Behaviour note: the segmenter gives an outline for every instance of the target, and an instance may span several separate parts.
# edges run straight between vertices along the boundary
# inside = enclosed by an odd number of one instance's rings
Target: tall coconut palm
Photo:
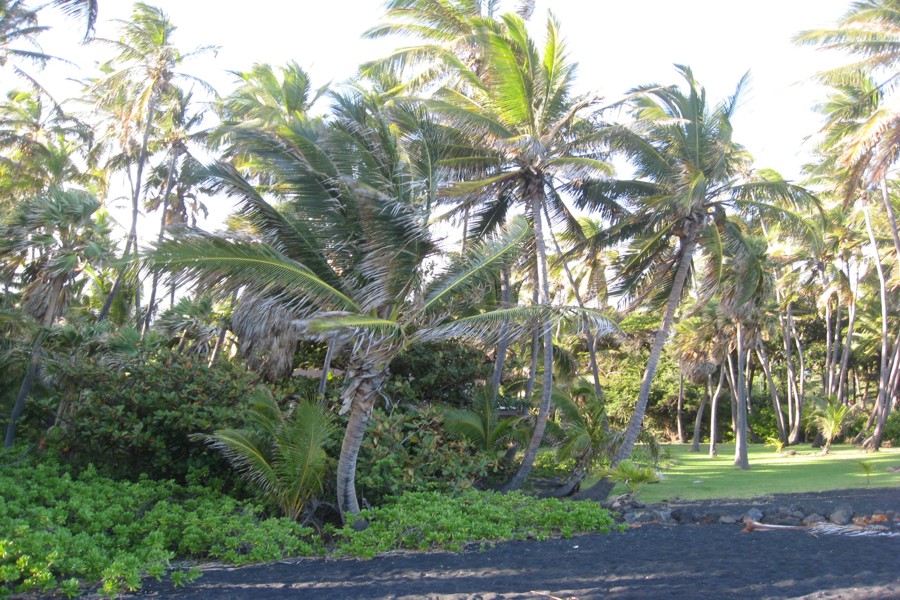
[[[879,97],[896,92],[900,65],[900,0],[858,0],[851,3],[850,7],[834,28],[802,31],[793,38],[797,44],[817,46],[824,50],[841,52],[850,55],[854,60],[850,63],[820,74],[819,78],[825,83],[838,86],[855,85],[871,77],[874,83],[854,99],[859,108],[863,108]],[[864,170],[870,170],[877,181],[898,158],[898,142],[900,138],[900,114],[887,103],[881,103],[879,109],[868,116],[866,126],[858,130],[850,142],[844,146],[840,156],[845,167],[851,168],[851,174],[857,176]]]
[[[632,90],[629,105],[633,118],[632,124],[612,127],[607,131],[612,147],[625,155],[635,166],[635,178],[582,187],[579,202],[582,206],[621,204],[629,210],[627,215],[616,220],[607,233],[609,242],[631,241],[630,249],[621,256],[618,292],[637,303],[649,300],[652,306],[664,306],[662,322],[653,343],[633,415],[614,461],[629,457],[642,426],[653,379],[676,312],[689,285],[694,257],[701,247],[714,273],[723,253],[728,210],[752,205],[763,217],[785,219],[790,214],[766,201],[777,198],[794,205],[813,200],[807,191],[778,178],[756,179],[751,176],[749,155],[733,138],[731,120],[747,77],[741,79],[734,94],[715,106],[709,104],[704,90],[688,66],[676,66],[684,81],[684,88],[647,85]],[[715,279],[703,290],[705,299],[715,290]]]
[[[358,92],[333,96],[335,118],[327,129],[300,118],[280,132],[244,129],[232,131],[235,142],[268,176],[264,187],[284,200],[277,209],[268,203],[254,186],[227,164],[212,169],[219,189],[239,199],[243,218],[254,227],[259,242],[197,234],[161,244],[149,258],[152,267],[176,273],[176,278],[231,292],[239,290],[278,305],[294,317],[290,324],[300,335],[320,339],[338,339],[350,345],[341,395],[342,411],[349,414],[337,469],[338,506],[345,521],[360,511],[355,488],[356,462],[368,419],[387,377],[390,360],[411,343],[450,338],[492,340],[503,321],[523,321],[522,329],[547,316],[548,310],[510,309],[451,320],[455,305],[487,274],[512,259],[530,232],[525,222],[515,222],[501,235],[485,243],[426,285],[424,274],[436,249],[419,209],[424,181],[411,167],[382,108],[369,102]]]
[[[516,207],[524,211],[534,230],[532,245],[537,302],[546,305],[550,303],[544,213],[576,232],[579,225],[563,200],[562,189],[609,175],[610,167],[602,158],[596,131],[591,125],[590,113],[599,98],[593,95],[578,97],[572,93],[576,64],[569,61],[556,19],[548,17],[546,45],[540,50],[527,32],[523,19],[513,14],[502,16],[503,29],[487,32],[484,71],[481,75],[469,68],[461,71],[469,87],[463,92],[445,87],[425,104],[457,131],[464,142],[457,147],[456,154],[444,162],[458,173],[460,181],[449,186],[444,197],[457,214],[472,211],[475,222],[470,234],[474,239],[498,227]],[[544,323],[541,330],[543,353],[542,396],[532,437],[518,472],[507,485],[510,490],[521,486],[531,468],[545,431],[550,408],[553,372],[552,330]]]
[[[117,141],[122,152],[115,162],[134,166],[134,174],[130,177],[132,218],[124,252],[123,264],[127,265],[137,249],[137,227],[145,170],[149,161],[151,137],[165,99],[170,96],[179,80],[200,86],[211,93],[215,93],[205,82],[182,72],[181,67],[185,61],[198,54],[211,50],[208,46],[184,54],[172,43],[176,27],[161,9],[139,2],[135,4],[131,20],[121,22],[122,37],[118,40],[98,39],[97,41],[111,46],[118,54],[112,61],[104,66],[105,74],[91,85],[88,94],[100,111],[109,115],[109,137]],[[98,318],[102,321],[108,314],[126,273],[126,266],[122,268]]]

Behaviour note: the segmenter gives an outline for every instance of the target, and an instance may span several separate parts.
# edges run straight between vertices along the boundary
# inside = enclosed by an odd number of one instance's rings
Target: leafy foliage
[[[310,500],[321,494],[330,464],[326,449],[336,432],[333,415],[325,411],[323,406],[311,400],[302,400],[283,412],[269,392],[261,391],[255,394],[246,428],[217,430],[214,434],[195,436],[223,454],[248,482],[260,492],[264,498],[276,504],[287,519],[298,520],[304,513]]]
[[[380,552],[395,549],[427,550],[440,548],[458,552],[468,542],[494,542],[531,538],[546,539],[554,535],[569,537],[577,533],[609,533],[616,525],[609,512],[593,502],[566,502],[555,499],[536,499],[517,492],[504,495],[494,492],[470,490],[458,495],[443,495],[437,492],[421,492],[407,493],[388,504],[361,514],[371,525],[363,531],[354,531],[349,525],[337,532],[335,553],[370,558]]]
[[[274,560],[288,556],[320,554],[322,546],[312,530],[286,519],[264,518],[259,506],[236,500],[195,482],[183,487],[171,481],[153,481],[143,478],[136,482],[114,481],[100,476],[91,466],[76,476],[57,465],[47,462],[0,468],[0,488],[4,489],[0,509],[0,593],[49,592],[58,589],[68,596],[79,595],[81,586],[102,582],[102,591],[108,595],[141,588],[141,576],[162,577],[174,558],[213,558],[237,564]],[[173,576],[173,582],[194,576],[189,573]]]
[[[477,453],[469,443],[448,437],[444,427],[444,415],[435,408],[423,406],[401,413],[386,414],[377,409],[372,416],[373,423],[361,447],[357,483],[360,493],[369,503],[376,504],[387,498],[416,490],[429,490],[447,492],[469,489],[496,467],[496,458],[485,454]]]
[[[469,345],[453,341],[425,342],[411,345],[391,361],[390,369],[391,378],[386,385],[386,392],[390,397],[398,399],[402,397],[419,402],[437,403],[458,406],[466,405],[471,397],[475,382],[489,378],[492,369],[483,352]]]
[[[218,475],[230,472],[221,457],[189,437],[197,433],[210,433],[229,424],[238,425],[247,406],[248,392],[257,386],[255,377],[236,363],[224,362],[211,369],[204,360],[165,351],[152,356],[142,355],[119,370],[112,370],[103,362],[90,360],[78,364],[61,367],[61,390],[44,404],[46,415],[57,413],[62,416],[57,426],[52,428],[45,441],[50,448],[78,467],[92,462],[102,473],[125,478],[146,474],[153,478],[175,478],[182,481],[191,467],[205,465]]]

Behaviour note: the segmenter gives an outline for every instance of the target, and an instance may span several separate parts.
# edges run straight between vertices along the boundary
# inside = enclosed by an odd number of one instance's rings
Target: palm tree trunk
[[[543,439],[550,411],[553,381],[553,348],[551,323],[546,318],[541,325],[543,345],[544,363],[542,395],[532,435],[519,470],[504,487],[504,491],[520,490],[532,467]],[[529,182],[534,231],[534,235],[537,258],[538,287],[542,304],[546,306],[550,304],[550,297],[546,250],[543,235],[542,217],[543,193],[543,182],[539,180]]]
[[[696,234],[683,241],[682,251],[678,268],[666,306],[662,322],[653,342],[633,415],[626,430],[623,441],[613,461],[613,466],[619,462],[630,457],[641,428],[649,399],[652,383],[677,309],[680,304],[690,266],[697,241]]]
[[[747,422],[748,389],[744,370],[746,363],[746,351],[744,347],[744,325],[738,320],[736,329],[737,337],[737,373],[735,407],[736,418],[735,423],[735,457],[734,464],[742,469],[749,469],[747,442],[748,427]]]
[[[717,418],[718,402],[724,382],[726,373],[723,364],[720,368],[719,381],[710,401],[711,405],[710,422],[710,436],[709,455],[711,458],[717,456],[717,436],[718,430]]]
[[[496,357],[491,382],[492,397],[495,398],[498,396],[503,373],[509,338],[509,324],[505,322],[501,325],[500,340],[498,344]],[[501,271],[501,308],[510,308],[511,302],[511,290],[510,271],[509,267],[504,266]]]
[[[758,343],[756,351],[766,379],[769,390],[776,419],[776,424],[781,442],[787,444],[788,433],[777,389],[772,375],[771,368],[766,355],[764,346],[761,340]]]
[[[66,277],[57,276],[53,281],[50,287],[50,298],[41,322],[41,329],[36,336],[32,345],[32,350],[29,360],[29,364],[17,395],[7,428],[4,444],[5,449],[11,448],[15,440],[15,431],[18,419],[23,411],[27,397],[30,393],[40,360],[42,343],[49,328],[56,319],[56,313],[60,295],[66,282]]]
[[[154,92],[149,104],[146,124],[138,159],[134,187],[132,191],[132,221],[122,265],[119,270],[115,283],[98,316],[98,322],[102,322],[107,317],[127,271],[129,259],[128,248],[132,246],[137,255],[137,224],[139,213],[139,204],[143,172],[148,156],[149,141],[156,110],[157,96]],[[141,314],[139,304],[136,308],[137,314]],[[141,323],[137,321],[137,327],[140,328]]]
[[[887,289],[887,285],[871,221],[867,200],[863,199],[861,204],[874,262],[879,282],[879,294],[881,306],[881,352],[879,376],[879,385],[875,413],[876,417],[874,433],[862,443],[864,448],[877,451],[880,447],[886,419],[890,411],[890,402],[886,395],[889,384],[889,367],[888,363],[890,351],[889,347]]]
[[[347,523],[349,515],[359,514],[360,509],[355,486],[355,478],[357,461],[362,440],[365,434],[366,426],[379,391],[387,376],[387,361],[377,360],[365,355],[352,359],[345,372],[345,384],[341,394],[342,404],[341,414],[349,410],[350,415],[343,440],[337,468],[337,496],[338,508],[343,522]],[[364,523],[359,527],[365,527]]]
[[[169,204],[169,196],[174,185],[175,171],[180,155],[180,149],[176,147],[174,151],[167,175],[166,187],[164,191],[162,213],[159,231],[157,239],[158,245],[163,242],[165,234],[167,222],[167,215]],[[149,330],[153,317],[159,279],[159,271],[153,273],[150,296],[148,302],[147,315],[144,323],[143,334],[145,337]]]
[[[691,452],[699,452],[700,448],[700,439],[701,429],[705,408],[710,398],[712,389],[712,374],[709,374],[704,389],[704,394],[698,409],[695,420],[692,441]]]
[[[524,398],[526,405],[530,405],[533,392],[536,382],[541,346],[541,336],[539,328],[536,325],[532,337],[532,343],[531,356],[529,368],[528,378],[526,382],[525,394]],[[536,305],[539,301],[539,297],[537,285],[535,285],[533,293],[533,301]]]
[[[590,365],[594,382],[595,394],[597,398],[602,398],[602,389],[600,381],[599,369],[596,354],[596,337],[592,329],[589,325],[586,329],[587,343]],[[564,260],[562,251],[556,237],[551,228],[550,235],[557,253],[560,258],[575,298],[580,308],[585,308],[585,304],[582,299],[577,285],[566,260]],[[548,223],[550,223],[549,212],[545,204],[544,210]]]
[[[857,309],[857,303],[858,281],[856,288],[851,290],[850,300],[848,310],[848,324],[847,331],[842,351],[837,384],[837,396],[839,401],[843,404],[850,404],[847,392],[849,373],[849,362],[852,349],[852,340],[854,332]],[[849,275],[849,263],[848,265],[848,277]]]

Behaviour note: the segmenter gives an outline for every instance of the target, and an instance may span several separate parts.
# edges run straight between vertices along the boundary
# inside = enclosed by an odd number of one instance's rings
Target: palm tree
[[[301,335],[321,340],[336,339],[349,345],[340,410],[349,414],[337,468],[338,506],[344,520],[360,511],[355,488],[356,463],[366,424],[388,374],[389,361],[411,343],[451,338],[493,340],[502,321],[521,321],[520,331],[552,312],[559,317],[572,312],[513,308],[451,320],[455,304],[465,305],[465,294],[515,255],[530,230],[522,220],[511,223],[505,232],[479,246],[426,285],[422,276],[436,250],[420,211],[423,182],[398,145],[395,133],[382,109],[358,93],[333,96],[335,117],[327,129],[300,118],[276,134],[266,130],[236,129],[230,133],[242,154],[248,156],[268,175],[263,189],[276,193],[284,200],[276,210],[236,169],[222,164],[211,171],[219,190],[239,199],[243,219],[254,227],[259,241],[194,234],[161,244],[149,258],[150,266],[177,274],[176,280],[192,280],[203,288],[219,288],[229,293],[239,290],[279,306],[293,317],[289,324]]]
[[[612,243],[631,239],[631,247],[621,258],[619,291],[636,303],[649,300],[653,306],[664,305],[663,318],[653,343],[633,414],[614,462],[630,457],[642,424],[650,394],[651,385],[676,312],[687,289],[695,253],[702,247],[713,274],[722,258],[728,209],[751,205],[764,217],[786,218],[784,211],[765,202],[776,197],[795,204],[811,200],[809,193],[778,178],[756,179],[750,176],[748,154],[732,138],[731,120],[747,77],[741,79],[734,93],[715,107],[708,105],[706,94],[688,66],[676,66],[685,83],[685,89],[647,85],[632,90],[630,104],[634,121],[631,125],[610,127],[607,133],[613,147],[634,163],[636,178],[582,187],[579,203],[585,206],[625,203],[630,212],[616,221],[606,234]],[[715,291],[717,280],[703,288],[703,299]]]
[[[306,511],[310,502],[322,492],[329,460],[325,449],[336,433],[333,415],[315,402],[303,399],[288,410],[282,410],[266,389],[254,393],[247,425],[241,429],[219,430],[210,435],[195,436],[221,452],[242,476],[267,499],[276,503],[284,516],[297,521]]]
[[[846,425],[850,415],[850,407],[842,404],[834,398],[828,398],[827,402],[822,403],[817,409],[814,415],[814,420],[825,441],[822,453],[828,455],[833,440],[839,435]]]
[[[520,418],[501,418],[499,400],[491,385],[486,385],[478,389],[473,396],[470,407],[463,409],[448,409],[445,413],[444,423],[447,431],[454,435],[465,438],[481,451],[505,453],[510,445],[523,441],[522,423]]]
[[[595,96],[574,97],[572,91],[576,64],[568,61],[557,23],[551,16],[548,20],[546,44],[541,52],[527,33],[524,21],[516,15],[503,15],[504,29],[487,31],[484,70],[482,75],[471,69],[461,69],[462,77],[469,87],[462,92],[445,87],[425,103],[458,132],[463,142],[445,163],[459,173],[460,181],[449,186],[444,201],[454,203],[453,212],[458,214],[473,211],[475,223],[470,235],[474,239],[500,226],[514,207],[521,207],[532,224],[535,289],[538,303],[549,306],[550,296],[544,218],[544,211],[573,231],[579,231],[577,222],[564,201],[560,191],[582,182],[590,182],[611,172],[608,164],[601,159],[597,135],[586,112],[598,101]],[[540,331],[543,353],[543,372],[542,395],[533,434],[519,470],[508,484],[508,490],[520,487],[530,471],[543,437],[549,413],[553,383],[552,329],[545,322]]]
[[[879,80],[871,85],[864,85],[864,92],[855,96],[854,104],[862,113],[882,96],[894,93],[899,80],[897,68],[900,63],[900,0],[856,0],[834,28],[803,31],[795,36],[794,42],[804,45],[814,45],[824,50],[843,52],[857,60],[819,75],[819,80],[837,87],[858,86],[873,77]],[[844,166],[851,169],[851,180],[858,178],[864,170],[869,170],[874,180],[880,179],[897,159],[900,136],[900,113],[891,108],[891,102],[880,102],[880,108],[867,116],[867,121],[841,150],[840,159]]]
[[[48,329],[65,313],[72,299],[72,281],[91,263],[97,264],[106,258],[109,249],[103,244],[107,233],[102,225],[94,222],[94,213],[101,207],[96,198],[86,192],[53,188],[47,194],[34,197],[20,203],[0,228],[0,258],[4,274],[22,274],[23,280],[20,284],[22,291],[21,308],[39,324],[40,330],[33,340],[29,365],[17,397],[7,429],[4,446],[8,449],[14,442],[16,423],[23,410],[40,362],[42,343]]]
[[[122,35],[120,40],[96,40],[113,47],[119,54],[104,67],[106,74],[92,84],[88,92],[99,110],[110,114],[110,138],[118,140],[123,155],[116,160],[129,164],[134,163],[135,171],[131,183],[132,220],[123,255],[123,266],[98,318],[105,319],[120,288],[133,252],[137,253],[137,226],[144,174],[149,159],[151,136],[157,123],[159,112],[167,98],[171,96],[178,80],[185,80],[214,93],[204,81],[180,72],[180,68],[186,60],[211,48],[201,48],[184,54],[174,46],[172,38],[176,28],[165,13],[160,9],[137,2],[131,20],[121,22]]]

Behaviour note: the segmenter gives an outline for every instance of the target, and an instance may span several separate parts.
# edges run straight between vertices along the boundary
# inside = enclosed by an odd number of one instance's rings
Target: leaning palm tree
[[[516,322],[520,332],[540,320],[571,315],[577,311],[539,307],[514,308],[452,319],[488,274],[512,260],[531,231],[523,220],[511,222],[504,232],[480,245],[429,282],[423,276],[437,250],[420,211],[424,182],[411,167],[383,110],[358,93],[333,96],[335,117],[327,129],[300,118],[276,134],[266,130],[236,129],[231,135],[243,155],[253,157],[254,164],[268,175],[263,189],[283,199],[276,209],[263,198],[262,191],[224,163],[210,169],[218,190],[239,199],[243,219],[254,228],[258,241],[194,233],[160,244],[147,263],[204,287],[231,293],[239,291],[274,304],[291,315],[290,325],[299,335],[320,340],[337,340],[349,348],[341,397],[341,413],[350,413],[337,467],[337,504],[345,521],[360,510],[355,488],[356,463],[366,424],[388,374],[389,362],[411,343],[451,338],[493,341],[502,322]]]
[[[473,239],[497,228],[513,210],[522,209],[534,228],[531,250],[537,304],[550,304],[547,252],[545,238],[545,217],[577,233],[581,229],[565,202],[563,191],[605,177],[612,171],[603,158],[596,129],[591,126],[591,110],[599,99],[592,95],[577,97],[573,91],[576,64],[568,60],[558,24],[551,16],[548,20],[546,45],[540,49],[527,32],[524,21],[513,13],[502,16],[503,29],[493,29],[485,34],[486,54],[483,72],[460,68],[468,87],[465,92],[444,88],[425,104],[459,134],[460,142],[445,163],[457,172],[459,180],[448,187],[443,201],[454,205],[449,214],[473,213],[475,222],[470,233]],[[551,328],[545,322],[539,330],[543,352],[542,393],[533,434],[518,473],[508,482],[508,490],[521,487],[536,457],[547,424],[553,386],[553,345]]]
[[[741,79],[734,94],[715,106],[708,104],[706,94],[688,66],[677,66],[686,87],[647,85],[632,90],[629,104],[633,118],[632,124],[610,127],[607,132],[612,147],[633,161],[636,178],[581,187],[579,201],[583,206],[619,204],[628,210],[624,217],[616,218],[605,234],[609,243],[630,242],[630,248],[621,255],[618,291],[635,306],[647,302],[654,307],[663,307],[663,319],[655,337],[632,417],[614,462],[630,457],[645,415],[653,379],[676,312],[690,283],[695,255],[702,247],[712,273],[717,273],[723,253],[728,211],[752,206],[762,218],[791,219],[790,212],[766,202],[775,198],[794,206],[814,200],[806,190],[775,177],[764,179],[750,176],[750,156],[733,140],[731,120],[747,77]],[[704,288],[701,300],[707,300],[718,285],[714,277]]]

